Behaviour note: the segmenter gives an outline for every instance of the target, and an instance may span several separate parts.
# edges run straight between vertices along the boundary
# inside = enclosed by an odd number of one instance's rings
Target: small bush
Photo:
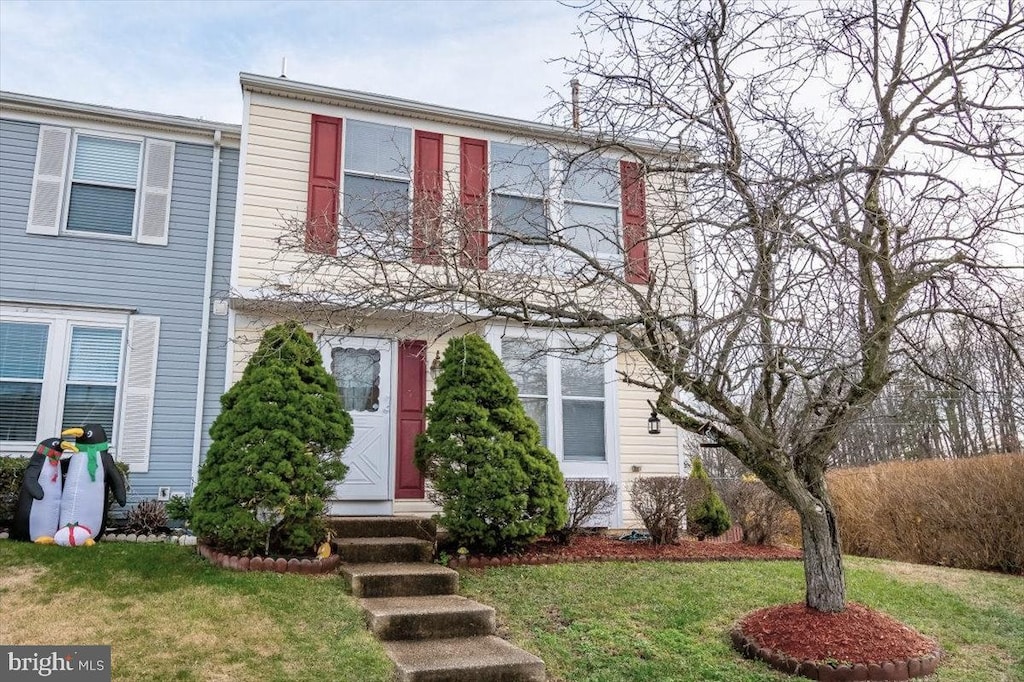
[[[8,457],[0,456],[0,526],[8,527],[13,523],[23,478],[24,471],[28,464],[28,457]]]
[[[615,483],[601,479],[566,479],[566,486],[568,497],[568,520],[564,528],[553,535],[560,543],[570,543],[572,538],[582,533],[596,516],[609,514],[614,509],[617,498],[618,488]]]
[[[659,477],[639,477],[634,480],[630,489],[632,510],[640,517],[652,539],[653,544],[673,544],[678,540],[685,513],[686,479],[676,476],[661,476]]]
[[[685,485],[687,530],[700,540],[721,535],[731,527],[729,512],[711,482],[699,458],[695,458],[690,476]]]
[[[165,503],[157,500],[146,500],[139,503],[128,512],[126,527],[126,532],[146,535],[161,532],[167,528],[168,514]]]
[[[190,522],[191,514],[191,497],[179,495],[175,495],[170,498],[166,504],[166,509],[168,517],[173,520],[181,521],[187,524]]]
[[[979,570],[996,570],[1014,574],[1024,573],[1024,455],[993,455],[968,459],[891,462],[863,468],[835,470],[829,473],[827,481],[836,510],[844,551],[859,555]]]
[[[347,470],[340,457],[354,434],[352,421],[342,404],[334,378],[324,368],[321,354],[310,335],[297,323],[291,322],[268,329],[240,379],[222,398],[222,410],[209,431],[213,440],[200,473],[191,506],[191,524],[200,540],[225,551],[240,554],[268,553],[310,556],[325,534],[323,515],[326,499],[333,493],[331,483],[342,479]]]
[[[476,334],[451,339],[445,351],[431,404],[427,409],[428,429],[416,442],[416,461],[432,482],[432,500],[442,508],[440,520],[453,542],[474,552],[495,553],[514,551],[545,534],[556,531],[565,525],[567,495],[563,478],[554,455],[541,444],[538,426],[526,415],[513,382],[486,341]]]
[[[734,520],[741,525],[743,542],[747,544],[764,545],[778,544],[783,538],[791,534],[792,509],[784,500],[754,476],[748,475],[737,481],[733,481],[723,490],[723,500]]]

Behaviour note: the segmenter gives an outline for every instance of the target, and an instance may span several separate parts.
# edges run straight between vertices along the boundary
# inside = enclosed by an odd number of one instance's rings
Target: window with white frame
[[[563,207],[560,235],[565,243],[587,254],[610,260],[622,260],[622,243],[620,233],[620,206],[621,196],[618,166],[615,160],[600,158],[592,159],[583,158],[575,160],[568,166],[561,192]]]
[[[66,225],[67,231],[126,236],[133,235],[138,183],[141,167],[141,142],[76,134]]]
[[[35,169],[26,231],[31,234],[57,236],[62,234],[127,239],[147,244],[167,245],[175,142],[96,131],[44,125],[39,128]]]
[[[538,338],[505,336],[501,340],[501,359],[519,392],[520,399],[527,413],[540,427],[542,440],[563,462],[602,463],[607,462],[609,449],[608,408],[609,362],[613,361],[603,345],[575,349],[569,344],[555,344]]]
[[[125,320],[90,321],[86,319],[63,316],[48,317],[25,315],[0,320],[0,441],[34,441],[57,435],[64,428],[91,422],[100,423],[113,434],[125,328]]]
[[[342,212],[345,227],[358,229],[364,236],[376,235],[383,238],[382,245],[408,242],[411,190],[411,129],[348,119],[345,128],[343,205]]]
[[[37,441],[58,435],[64,428],[90,423],[103,424],[119,459],[129,464],[132,471],[146,471],[148,467],[160,318],[123,312],[59,309],[5,305],[0,308],[0,451],[6,454],[29,454]]]
[[[546,149],[510,144],[492,142],[490,146],[490,183],[492,200],[491,217],[491,228],[494,244],[513,243],[543,250],[549,248],[545,241],[549,234],[545,204],[546,195],[549,185],[549,155]]]

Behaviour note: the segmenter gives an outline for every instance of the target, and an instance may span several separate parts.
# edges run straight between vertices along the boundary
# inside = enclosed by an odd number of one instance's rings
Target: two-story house
[[[131,501],[190,492],[227,374],[227,304],[240,138],[239,126],[6,93],[0,94],[0,453],[28,455],[38,440],[58,435],[62,428],[92,421],[106,426],[114,456],[130,465]]]
[[[583,328],[550,331],[456,304],[444,297],[446,277],[503,289],[504,296],[584,297],[627,311],[630,298],[593,283],[602,280],[633,284],[651,296],[648,280],[654,267],[681,292],[689,286],[684,236],[674,232],[658,242],[647,235],[648,212],[674,205],[646,182],[635,154],[644,146],[608,145],[595,153],[593,141],[548,125],[268,77],[242,74],[243,118],[228,335],[235,376],[239,376],[263,329],[285,318],[299,318],[318,340],[357,430],[345,458],[351,468],[330,506],[333,514],[428,514],[434,511],[413,461],[414,438],[424,427],[424,412],[432,387],[431,371],[450,334],[475,331],[486,337],[516,382],[522,401],[568,478],[601,478],[619,484],[619,502],[607,523],[614,527],[637,525],[628,501],[628,484],[638,475],[681,474],[686,466],[680,436],[673,427],[649,433],[651,392],[623,379],[633,358],[611,333],[598,337]],[[586,268],[606,268],[603,277],[588,277]],[[564,248],[553,248],[549,236],[557,233]]]

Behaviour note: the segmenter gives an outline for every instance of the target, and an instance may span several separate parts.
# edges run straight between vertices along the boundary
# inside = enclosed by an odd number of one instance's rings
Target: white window
[[[569,165],[561,191],[563,206],[560,235],[563,242],[587,254],[618,262],[622,261],[622,241],[620,229],[620,208],[621,194],[617,161],[602,158],[592,159],[580,158]]]
[[[135,240],[141,243],[167,245],[174,149],[174,142],[123,136],[52,126],[40,126],[27,232],[55,236],[61,234],[96,236]]]
[[[568,476],[609,478],[613,472],[614,446],[614,401],[615,371],[614,348],[607,337],[592,346],[593,337],[556,335],[506,334],[499,339],[491,337],[491,343],[497,345],[503,363],[517,387],[521,401],[527,413],[539,425],[542,439],[562,463],[563,472]]]
[[[6,454],[29,454],[37,441],[59,435],[63,429],[92,422],[104,426],[113,449],[120,445],[119,457],[138,472],[147,468],[159,318],[115,313],[6,307],[0,310],[0,450]]]
[[[547,250],[549,232],[545,204],[546,195],[549,187],[549,155],[546,149],[493,142],[490,146],[491,163],[490,180],[492,202],[491,215],[491,230],[495,246],[507,243],[538,250]]]
[[[362,239],[380,239],[370,242],[371,248],[408,244],[411,191],[411,129],[347,119],[345,123],[344,172],[342,207],[343,223],[346,228],[357,229]]]

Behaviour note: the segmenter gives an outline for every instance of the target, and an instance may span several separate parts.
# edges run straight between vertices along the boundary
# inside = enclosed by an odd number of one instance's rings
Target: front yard
[[[365,682],[390,679],[390,667],[379,644],[365,631],[356,608],[339,578],[229,572],[212,568],[188,548],[168,545],[104,543],[85,551],[1,541],[0,550],[0,643],[113,644],[114,677],[120,680],[347,680]],[[760,606],[800,600],[803,586],[799,562],[747,562],[718,563],[614,563],[525,566],[463,571],[462,594],[497,607],[503,635],[543,658],[553,681],[710,680],[746,681],[792,679],[740,658],[729,648],[724,632],[737,616]],[[847,559],[850,598],[884,611],[938,640],[949,655],[934,678],[938,680],[1024,680],[1024,580],[1018,577],[852,558]]]

